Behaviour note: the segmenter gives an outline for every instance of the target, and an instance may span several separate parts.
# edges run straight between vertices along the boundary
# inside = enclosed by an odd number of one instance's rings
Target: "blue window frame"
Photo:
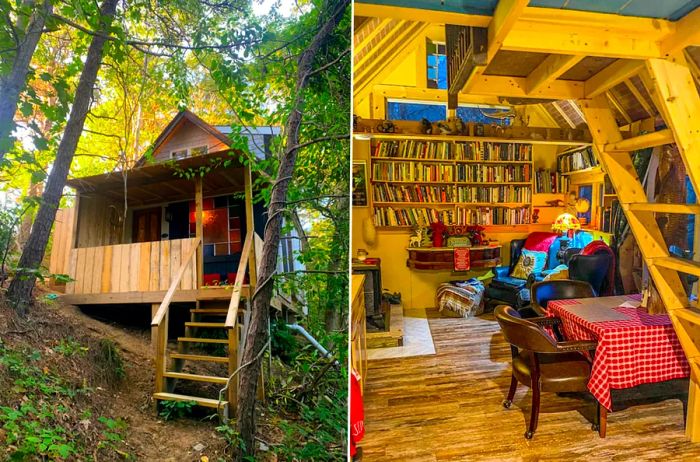
[[[427,63],[427,84],[428,88],[447,89],[447,71],[446,48],[446,44],[428,41],[426,45]]]
[[[593,190],[592,185],[581,185],[578,190],[578,195],[580,198],[584,198],[588,200],[589,204],[593,204],[592,195]],[[586,224],[589,224],[591,220],[591,207],[586,213],[579,213],[577,214],[579,218],[586,218]]]
[[[446,119],[447,110],[445,104],[435,104],[411,102],[389,101],[387,104],[387,119],[392,120],[400,120],[419,121],[424,118],[432,122],[442,121]]]

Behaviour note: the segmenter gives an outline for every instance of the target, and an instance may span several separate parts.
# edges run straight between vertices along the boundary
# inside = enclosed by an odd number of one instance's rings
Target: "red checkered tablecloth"
[[[598,344],[595,353],[588,387],[593,396],[608,410],[612,410],[611,389],[630,388],[641,384],[664,381],[689,376],[690,369],[677,336],[667,315],[651,315],[641,308],[621,307],[611,308],[629,317],[624,320],[590,322],[567,310],[568,306],[586,303],[587,298],[549,301],[547,309],[547,315],[561,318],[565,337],[569,340],[597,340]],[[640,301],[640,295],[631,295],[623,298],[632,301]]]

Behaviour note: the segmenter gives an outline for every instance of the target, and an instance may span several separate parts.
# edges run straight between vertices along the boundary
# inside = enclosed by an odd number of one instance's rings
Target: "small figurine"
[[[432,134],[433,128],[432,124],[428,119],[424,118],[420,121],[421,126],[420,127],[421,133],[426,134]]]
[[[396,131],[396,127],[393,122],[386,120],[376,126],[377,131],[381,133],[395,133]]]
[[[539,209],[534,209],[533,212],[532,218],[532,222],[533,224],[537,224],[539,219]]]
[[[437,123],[438,128],[443,135],[459,135],[465,133],[466,126],[460,118],[456,117],[455,118],[451,118],[446,121],[441,121]]]
[[[466,230],[469,237],[473,246],[479,246],[486,242],[487,240],[484,232],[485,228],[479,225],[469,225]]]
[[[413,248],[414,247],[421,247],[425,236],[425,229],[421,227],[417,227],[413,230],[415,234],[409,238],[409,247]]]

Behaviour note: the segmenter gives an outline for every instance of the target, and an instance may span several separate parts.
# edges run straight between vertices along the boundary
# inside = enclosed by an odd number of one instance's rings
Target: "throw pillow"
[[[544,281],[555,280],[568,279],[569,274],[568,273],[568,267],[565,265],[560,265],[553,269],[552,269],[550,273],[545,276]]]
[[[545,269],[547,258],[547,252],[539,251],[534,251],[523,249],[519,259],[511,274],[511,277],[521,279],[527,279],[532,272],[540,272]]]
[[[557,234],[549,232],[534,232],[529,235],[524,244],[523,248],[533,251],[548,252],[551,246],[558,236]]]

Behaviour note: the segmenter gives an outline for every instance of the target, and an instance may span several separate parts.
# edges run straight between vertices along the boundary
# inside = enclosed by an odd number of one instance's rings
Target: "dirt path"
[[[149,461],[201,461],[202,456],[207,456],[212,462],[223,456],[224,443],[215,430],[219,421],[200,421],[193,419],[183,419],[176,421],[164,421],[156,415],[152,398],[154,387],[154,362],[151,355],[150,335],[144,332],[132,332],[91,318],[72,306],[64,306],[59,308],[60,315],[77,327],[82,326],[96,335],[113,341],[121,348],[125,360],[127,377],[120,389],[116,392],[112,401],[106,405],[112,414],[124,418],[129,424],[127,440],[132,452],[139,460]],[[194,447],[204,445],[203,450],[195,451]]]

